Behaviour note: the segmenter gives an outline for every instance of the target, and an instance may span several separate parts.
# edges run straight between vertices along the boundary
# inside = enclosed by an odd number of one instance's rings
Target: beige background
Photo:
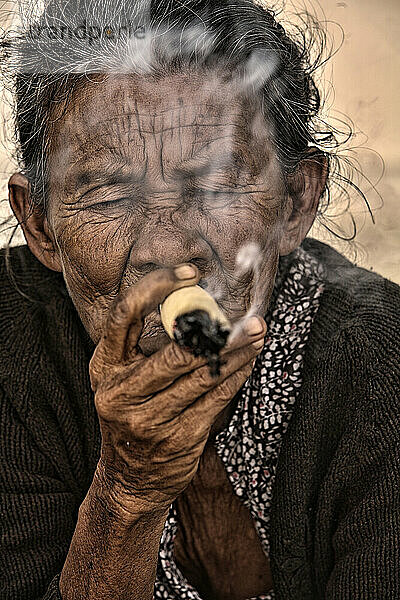
[[[366,177],[376,184],[382,172],[382,157],[386,169],[377,187],[378,195],[365,178],[358,181],[365,192],[373,208],[376,224],[372,224],[364,205],[359,201],[355,201],[352,209],[358,223],[358,234],[355,242],[341,242],[327,234],[321,225],[316,225],[311,233],[316,237],[326,240],[359,264],[372,269],[400,284],[399,248],[400,236],[400,203],[397,196],[400,185],[400,160],[398,146],[399,122],[400,36],[400,3],[396,0],[348,0],[339,2],[332,0],[321,0],[320,4],[304,0],[301,6],[311,7],[320,19],[326,19],[330,38],[337,49],[344,32],[343,46],[329,63],[324,72],[324,88],[328,96],[326,101],[331,119],[342,118],[343,114],[349,116],[354,124],[356,135],[350,144],[359,148],[349,154],[357,159]],[[2,147],[0,151],[0,198],[6,198],[6,186],[7,176],[14,168],[9,149]],[[294,5],[299,6],[299,0],[289,0],[281,19],[289,19]],[[335,220],[336,226],[349,232],[349,219],[345,217]],[[0,218],[8,214],[7,203],[0,203]],[[16,8],[12,2],[1,3],[3,8]],[[0,245],[5,243],[8,233],[0,235]],[[1,113],[7,118],[7,108],[3,102]],[[2,12],[0,16],[4,27],[6,13]],[[0,132],[4,145],[5,133],[2,126]],[[21,236],[15,238],[15,243],[23,243]]]

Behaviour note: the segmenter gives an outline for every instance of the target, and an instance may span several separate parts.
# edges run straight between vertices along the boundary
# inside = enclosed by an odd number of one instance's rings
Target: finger
[[[191,404],[204,394],[218,387],[222,382],[249,362],[254,360],[261,351],[263,344],[263,340],[259,340],[249,346],[238,349],[225,356],[225,364],[222,365],[220,376],[216,378],[211,375],[208,365],[201,367],[191,374],[183,376],[160,394],[157,394],[154,399],[160,407],[160,413],[162,406],[162,415],[160,414],[160,418],[164,421],[168,421],[178,416]],[[154,410],[152,399],[147,404],[149,410]]]
[[[161,304],[170,293],[185,286],[195,285],[199,279],[199,273],[195,265],[179,265],[174,269],[161,269],[148,274],[118,297],[112,307],[108,317],[98,353],[111,364],[119,364],[127,359],[126,353],[127,345],[130,349],[136,347],[143,325],[143,319]]]
[[[239,321],[235,323],[229,336],[227,344],[222,352],[228,352],[232,349],[243,346],[244,340],[253,338],[254,339],[266,336],[267,326],[263,318],[257,314],[252,316],[243,318]]]
[[[208,430],[214,424],[219,414],[224,410],[244,384],[250,375],[254,364],[252,360],[233,373],[215,388],[204,395],[186,409],[182,415],[182,428],[189,431],[193,424],[198,422],[200,429]]]
[[[141,397],[147,397],[168,387],[174,383],[177,379],[198,369],[208,363],[207,359],[203,357],[195,357],[191,351],[183,349],[175,343],[171,343],[148,358],[133,370],[132,375],[132,385],[135,385],[136,392],[136,396]],[[222,354],[224,356],[246,346],[261,339],[265,336],[266,328],[265,322],[260,317],[251,317],[243,326],[240,332],[230,346],[226,348]],[[140,380],[136,374],[140,367]],[[137,382],[135,382],[135,374],[136,376]],[[124,385],[128,383],[125,380]]]
[[[245,316],[234,324],[230,333],[226,349],[233,348],[240,344],[244,335],[256,335],[262,333],[264,337],[267,330],[267,326],[263,318],[258,315],[253,315],[251,316]]]

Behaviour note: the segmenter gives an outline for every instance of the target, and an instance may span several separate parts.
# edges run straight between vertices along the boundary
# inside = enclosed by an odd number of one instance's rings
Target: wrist
[[[99,460],[93,479],[92,485],[90,489],[91,500],[102,504],[106,511],[114,515],[116,519],[120,520],[124,523],[130,525],[140,520],[146,520],[165,523],[170,506],[154,504],[135,496],[132,492],[127,490],[121,482],[116,478],[111,478],[107,475],[103,462]]]

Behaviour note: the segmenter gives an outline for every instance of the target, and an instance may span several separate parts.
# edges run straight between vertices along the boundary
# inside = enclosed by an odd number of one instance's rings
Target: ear
[[[9,180],[9,201],[13,212],[18,222],[21,226],[27,243],[31,251],[41,263],[53,271],[62,272],[62,268],[53,235],[48,224],[47,218],[40,209],[31,206],[30,199],[30,187],[29,182],[26,177],[19,173],[15,173]]]
[[[316,148],[310,148],[309,152],[307,157],[301,161],[295,173],[288,178],[288,187],[289,195],[287,212],[285,218],[285,229],[281,241],[279,251],[282,256],[287,255],[301,245],[315,220],[320,199],[325,189],[329,170],[329,160],[327,156]]]

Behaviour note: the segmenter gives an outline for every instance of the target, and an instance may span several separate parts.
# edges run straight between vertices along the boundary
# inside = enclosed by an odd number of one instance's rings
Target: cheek
[[[254,205],[247,210],[242,209],[227,213],[218,220],[218,227],[213,231],[214,245],[221,260],[225,274],[224,283],[227,293],[226,301],[222,303],[230,316],[239,317],[250,309],[261,316],[266,314],[274,285],[279,261],[279,246],[282,228],[279,208],[269,209]],[[249,264],[253,267],[249,269],[241,268],[237,261],[239,252],[244,258],[242,265]],[[245,248],[251,244],[248,254]],[[253,249],[255,244],[256,253]]]
[[[63,262],[64,275],[70,287],[76,286],[83,287],[88,293],[93,292],[101,295],[112,294],[118,290],[131,244],[132,225],[128,226],[125,217],[106,218],[100,215],[98,216],[82,214],[60,219],[55,231],[56,237]]]
[[[261,262],[268,262],[268,257],[271,253],[275,256],[275,250],[279,245],[281,226],[280,209],[270,209],[254,204],[248,207],[241,206],[234,210],[230,210],[218,215],[214,213],[217,218],[215,228],[213,232],[214,245],[229,270],[235,269],[237,257],[240,250],[251,244],[256,246],[261,269]]]
[[[223,210],[217,209],[203,213],[193,206],[190,211],[180,211],[180,218],[173,223],[181,231],[196,231],[212,248],[218,263],[212,264],[217,288],[225,289],[225,293],[237,304],[242,304],[241,298],[252,299],[268,295],[271,280],[275,278],[277,249],[279,245],[279,210],[248,201],[232,205]],[[127,272],[128,261],[135,243],[135,232],[141,232],[145,220],[144,216],[117,212],[113,215],[95,214],[81,211],[70,215],[63,214],[56,219],[54,230],[62,258],[65,279],[71,295],[81,313],[94,311],[96,307],[103,310],[118,293],[123,279]],[[255,243],[259,248],[259,261],[257,279],[251,271],[238,276],[236,261],[238,251],[249,243]],[[157,218],[158,231],[162,225]],[[169,236],[172,230],[169,226]]]

